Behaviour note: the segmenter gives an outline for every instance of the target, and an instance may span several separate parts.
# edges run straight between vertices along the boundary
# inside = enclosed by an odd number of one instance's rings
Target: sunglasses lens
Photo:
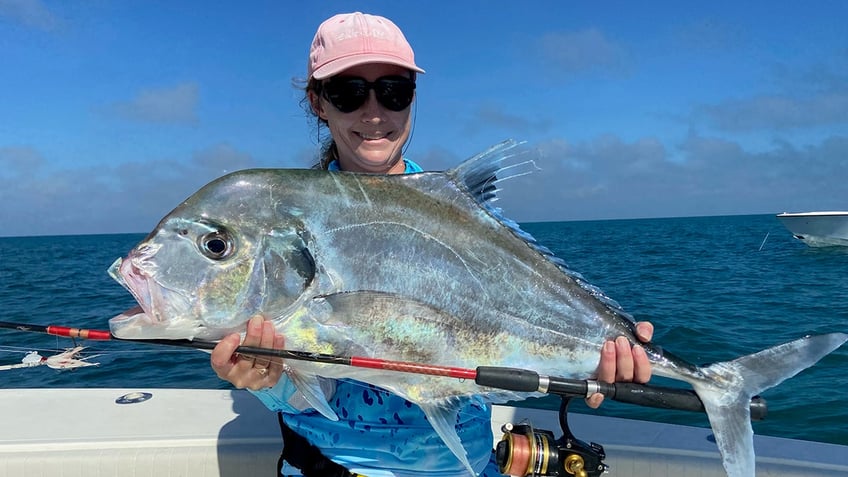
[[[407,108],[411,104],[415,87],[415,83],[408,78],[399,76],[395,77],[384,77],[377,80],[375,86],[376,97],[381,104],[386,108],[392,111],[401,111]]]
[[[341,78],[328,82],[324,86],[324,92],[326,97],[340,112],[349,113],[359,109],[365,102],[367,98],[369,90],[369,85],[364,79],[358,78]]]
[[[386,76],[378,79],[372,84],[361,78],[351,77],[334,79],[324,84],[323,94],[341,113],[349,113],[357,110],[366,102],[370,89],[374,89],[378,102],[387,109],[396,112],[404,110],[411,104],[416,84],[411,79],[401,76]]]

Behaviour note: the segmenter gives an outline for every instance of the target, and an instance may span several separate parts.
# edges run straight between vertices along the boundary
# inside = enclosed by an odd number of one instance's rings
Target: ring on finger
[[[254,368],[259,374],[263,376],[263,377],[267,375],[268,371],[268,369],[263,367],[264,368]]]

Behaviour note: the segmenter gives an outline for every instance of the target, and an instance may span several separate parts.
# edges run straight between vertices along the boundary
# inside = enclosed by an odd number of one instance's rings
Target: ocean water
[[[653,321],[656,343],[696,364],[730,359],[808,334],[848,330],[848,247],[812,249],[793,239],[772,215],[741,216],[594,221],[523,224],[523,228],[619,303],[637,319]],[[106,329],[108,319],[135,304],[131,296],[105,273],[110,264],[144,237],[140,234],[0,238],[0,321]],[[85,341],[86,351],[99,366],[62,372],[42,367],[0,371],[0,388],[55,387],[109,387],[230,388],[213,374],[205,352],[133,343]],[[755,433],[848,445],[848,344],[814,366],[762,395],[770,405],[767,419],[753,424]],[[72,345],[71,339],[0,329],[0,364],[18,364],[27,351],[36,350],[45,355]],[[607,401],[598,412],[588,409],[577,399],[571,410],[670,423],[709,426],[703,414],[671,410],[658,410]],[[527,405],[557,408],[557,398],[531,399]],[[654,378],[653,383],[668,385],[670,381]]]

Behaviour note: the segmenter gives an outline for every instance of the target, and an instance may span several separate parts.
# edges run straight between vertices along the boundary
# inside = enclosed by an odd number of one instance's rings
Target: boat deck
[[[276,416],[246,391],[159,389],[7,389],[0,392],[0,476],[100,477],[143,476],[159,477],[192,476],[227,477],[274,474],[281,445]],[[605,448],[611,476],[676,476],[699,477],[724,475],[708,429],[576,414],[569,417],[571,428],[580,439],[601,443]],[[759,476],[825,476],[848,475],[848,447],[786,439],[756,436]],[[558,432],[556,412],[495,406],[493,424],[496,439],[500,439],[502,423],[529,421]],[[116,402],[121,396],[149,393],[152,397],[140,402],[121,404]]]

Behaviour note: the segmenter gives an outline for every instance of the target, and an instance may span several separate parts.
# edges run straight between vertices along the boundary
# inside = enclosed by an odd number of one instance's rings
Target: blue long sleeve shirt
[[[283,419],[290,428],[320,449],[324,455],[353,472],[371,477],[454,476],[467,476],[468,472],[433,429],[421,409],[407,400],[372,385],[352,380],[326,380],[325,391],[330,391],[329,404],[339,417],[339,421],[331,421],[306,405],[291,381],[284,377],[273,388],[252,392],[269,408],[283,413]],[[500,476],[492,459],[491,407],[480,398],[468,398],[461,407],[455,428],[465,448],[472,466],[479,475],[490,477]]]

